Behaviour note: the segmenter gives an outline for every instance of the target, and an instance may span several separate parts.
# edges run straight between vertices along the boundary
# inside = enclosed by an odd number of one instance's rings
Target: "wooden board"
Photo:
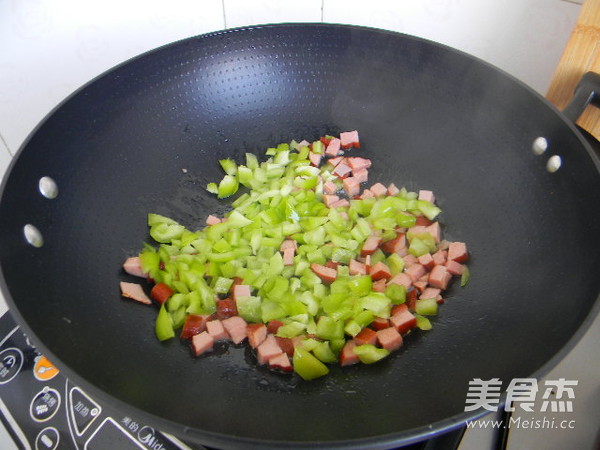
[[[553,75],[546,97],[551,102],[558,108],[562,110],[572,97],[575,88],[581,76],[590,70],[600,74],[600,0],[586,0],[583,4],[576,24],[567,43],[559,63]],[[585,129],[600,140],[600,109],[589,106],[577,122],[578,125]]]

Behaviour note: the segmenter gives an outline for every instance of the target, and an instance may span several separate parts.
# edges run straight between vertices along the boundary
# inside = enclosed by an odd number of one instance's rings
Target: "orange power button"
[[[60,371],[44,356],[38,356],[35,360],[34,370],[33,371],[35,378],[41,381],[46,381],[51,379],[57,375]]]

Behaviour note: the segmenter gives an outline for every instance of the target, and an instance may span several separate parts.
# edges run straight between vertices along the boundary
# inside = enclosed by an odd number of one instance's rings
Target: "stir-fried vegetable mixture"
[[[431,191],[409,192],[404,188],[376,183],[366,188],[371,160],[358,156],[349,156],[350,150],[360,148],[358,132],[352,130],[337,137],[327,136],[311,143],[306,141],[281,144],[266,151],[267,160],[261,162],[256,155],[247,153],[243,165],[227,158],[219,162],[225,174],[219,183],[210,183],[206,189],[220,198],[227,198],[246,188],[231,204],[233,208],[222,218],[209,215],[202,230],[192,232],[170,218],[155,214],[148,214],[149,235],[160,245],[145,245],[139,256],[129,258],[123,266],[127,273],[147,278],[153,286],[148,297],[140,284],[121,282],[122,295],[144,303],[160,305],[155,328],[159,341],[177,336],[190,343],[193,354],[197,356],[211,351],[218,341],[247,342],[256,352],[258,363],[286,372],[294,371],[307,381],[328,374],[328,364],[375,363],[403,345],[403,336],[415,329],[428,330],[433,326],[427,316],[436,315],[444,292],[453,276],[461,276],[461,285],[468,283],[467,251],[465,243],[442,240],[440,223],[435,220],[441,212]]]

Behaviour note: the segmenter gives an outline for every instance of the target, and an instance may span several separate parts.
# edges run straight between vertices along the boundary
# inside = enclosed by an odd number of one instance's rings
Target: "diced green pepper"
[[[436,299],[432,298],[427,299],[420,299],[416,301],[415,308],[416,313],[420,315],[436,315],[438,310],[438,305]]]
[[[400,304],[405,303],[406,299],[406,288],[404,285],[400,285],[395,283],[392,283],[386,287],[385,294],[388,298],[392,300],[392,303],[397,305]]]
[[[427,331],[432,329],[432,325],[429,319],[418,314],[415,314],[416,321],[417,323],[417,327],[422,330]]]
[[[294,348],[293,362],[294,371],[300,375],[305,380],[311,380],[325,375],[329,373],[329,370],[326,365],[322,363],[319,359],[306,350],[298,346]]]
[[[218,186],[217,196],[221,199],[226,198],[236,193],[238,189],[239,185],[237,178],[231,175],[225,175],[221,181]]]
[[[160,341],[164,341],[174,337],[175,336],[172,319],[168,312],[164,303],[163,303],[160,308],[155,324],[155,332],[157,337]]]
[[[365,344],[354,347],[353,352],[358,357],[360,361],[366,364],[371,364],[376,362],[384,358],[389,355],[389,351],[383,348],[379,348],[373,345],[369,344]]]
[[[463,265],[463,271],[461,275],[460,285],[463,287],[467,285],[470,279],[470,271],[467,265]]]

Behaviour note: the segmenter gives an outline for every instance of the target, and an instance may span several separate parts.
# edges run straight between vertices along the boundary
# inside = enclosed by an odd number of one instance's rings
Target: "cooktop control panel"
[[[187,445],[171,435],[167,435],[136,419],[100,403],[82,389],[70,382],[50,360],[38,352],[7,312],[0,319],[0,417],[18,448],[39,450],[68,449],[102,450],[109,449],[138,450],[142,449],[161,450],[172,450],[191,449]]]

